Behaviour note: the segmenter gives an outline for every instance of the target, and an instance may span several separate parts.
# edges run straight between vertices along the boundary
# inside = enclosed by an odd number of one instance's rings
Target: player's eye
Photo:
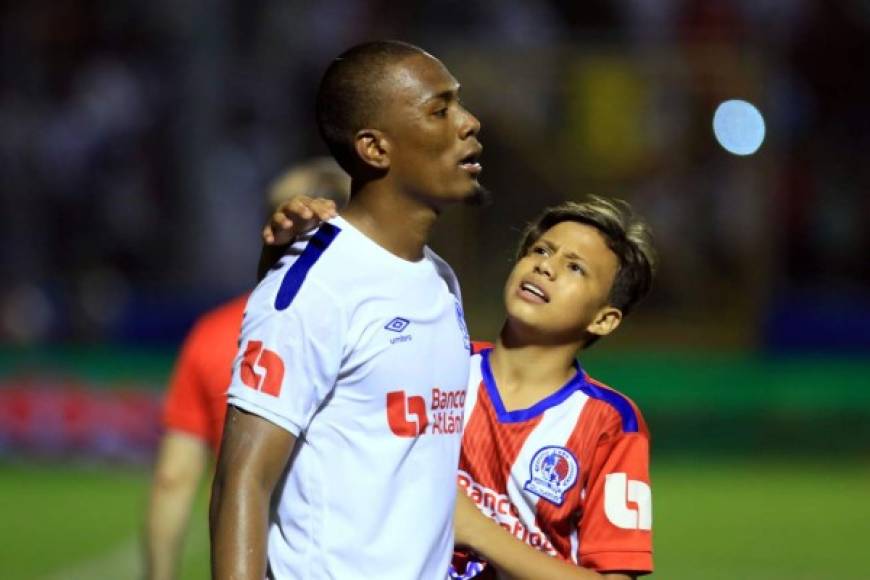
[[[440,108],[433,112],[434,116],[442,118],[446,117],[448,112],[448,108],[446,106],[441,108]]]
[[[532,254],[543,255],[547,255],[548,252],[546,247],[541,245],[537,245],[532,247],[529,253]]]
[[[575,273],[577,273],[581,275],[585,275],[586,274],[585,270],[580,264],[575,262],[571,262],[568,266],[569,270]]]

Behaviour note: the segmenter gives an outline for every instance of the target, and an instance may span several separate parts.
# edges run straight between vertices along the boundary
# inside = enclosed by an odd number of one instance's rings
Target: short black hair
[[[319,131],[334,158],[345,171],[352,176],[359,175],[359,164],[355,153],[354,136],[359,130],[371,125],[383,103],[379,84],[385,77],[388,66],[414,55],[427,54],[421,48],[401,41],[384,40],[363,43],[350,48],[337,57],[326,70],[320,84],[316,99],[316,117]]]

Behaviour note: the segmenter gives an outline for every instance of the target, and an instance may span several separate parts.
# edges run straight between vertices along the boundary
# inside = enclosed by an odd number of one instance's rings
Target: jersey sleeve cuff
[[[172,411],[166,411],[163,416],[163,427],[168,430],[182,431],[194,435],[203,439],[208,439],[208,435],[206,427],[200,421],[180,413]]]
[[[635,572],[641,574],[651,573],[653,569],[652,552],[599,552],[583,555],[581,559],[581,566],[593,569],[599,572],[616,571],[626,571]]]
[[[258,416],[278,426],[291,433],[297,439],[302,431],[302,428],[297,424],[280,415],[249,400],[240,398],[229,394],[228,400],[228,404]]]

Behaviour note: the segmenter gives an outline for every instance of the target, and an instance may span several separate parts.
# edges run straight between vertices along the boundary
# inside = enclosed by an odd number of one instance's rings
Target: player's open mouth
[[[482,166],[479,161],[479,158],[482,151],[482,147],[478,147],[459,161],[459,166],[464,170],[473,175],[478,175],[482,170]]]
[[[530,301],[538,303],[548,303],[550,300],[547,294],[542,289],[535,285],[528,282],[524,282],[520,284],[519,291],[520,296]]]

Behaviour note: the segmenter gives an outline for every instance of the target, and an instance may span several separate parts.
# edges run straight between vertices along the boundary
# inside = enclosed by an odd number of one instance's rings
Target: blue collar
[[[483,381],[496,412],[499,421],[503,423],[514,423],[526,421],[534,418],[543,413],[547,410],[562,403],[576,391],[586,385],[585,373],[576,360],[574,365],[577,370],[576,374],[564,385],[556,391],[530,407],[511,411],[506,411],[490,366],[489,358],[492,348],[481,351],[481,366]]]
[[[588,381],[584,370],[580,367],[579,362],[575,360],[576,374],[561,388],[529,408],[512,411],[506,411],[498,390],[489,361],[489,355],[492,348],[481,351],[481,367],[484,383],[494,406],[498,420],[502,423],[515,423],[529,420],[541,414],[547,410],[563,402],[577,390],[582,392],[591,398],[600,400],[612,406],[620,416],[623,432],[630,433],[637,433],[640,428],[640,421],[633,405],[625,396],[618,392]]]

